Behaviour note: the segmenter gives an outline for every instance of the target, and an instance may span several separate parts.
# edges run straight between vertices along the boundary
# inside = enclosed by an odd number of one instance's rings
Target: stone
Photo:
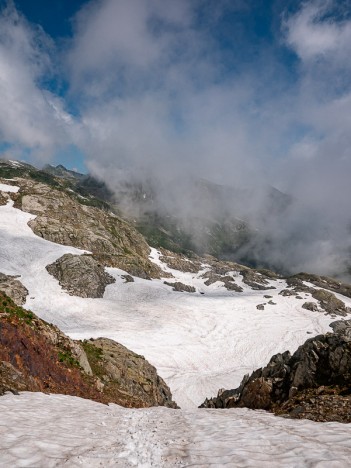
[[[258,369],[251,374],[244,377],[239,387],[235,389],[221,391],[216,397],[205,400],[201,407],[220,408],[247,407],[253,409],[265,409],[285,417],[306,418],[318,421],[328,421],[351,422],[351,399],[349,393],[351,385],[351,320],[343,321],[339,320],[330,324],[335,333],[328,333],[308,339],[293,355],[287,352],[273,356],[266,367]]]
[[[65,254],[52,264],[46,267],[47,271],[57,279],[64,290],[65,290],[71,295],[88,298],[102,298],[104,294],[106,286],[115,282],[115,278],[106,272],[103,266],[90,255],[81,255]]]
[[[4,292],[8,296],[18,305],[22,305],[26,302],[27,294],[28,296],[28,291],[22,283],[18,280],[16,276],[6,275],[0,272],[0,291]]]
[[[123,406],[131,407],[166,406],[172,408],[177,408],[177,405],[173,402],[171,392],[161,377],[158,376],[155,368],[142,356],[135,353],[118,343],[106,338],[98,338],[98,339],[82,341],[82,345],[87,355],[90,364],[95,375],[98,375],[103,385],[103,392],[111,400],[119,400]]]
[[[318,305],[316,303],[312,302],[306,302],[302,305],[302,309],[303,308],[310,311],[318,311]]]
[[[351,310],[345,306],[344,302],[337,298],[332,292],[321,289],[317,289],[312,292],[312,296],[319,301],[320,307],[325,310],[329,314],[333,314],[342,316],[346,316]]]
[[[182,292],[187,292],[192,293],[196,292],[196,291],[195,287],[189,285],[185,285],[185,284],[180,282],[176,282],[172,283],[164,281],[164,285],[165,284],[172,287],[173,289],[173,291]]]
[[[125,280],[125,284],[126,283],[134,282],[134,278],[130,275],[126,274],[125,275],[121,275],[121,278]]]

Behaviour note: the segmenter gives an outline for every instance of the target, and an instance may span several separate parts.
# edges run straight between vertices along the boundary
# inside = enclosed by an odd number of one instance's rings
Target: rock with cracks
[[[106,286],[115,282],[115,279],[105,271],[104,267],[90,255],[81,255],[65,254],[52,264],[46,267],[47,271],[57,279],[62,287],[71,295],[87,298],[102,298],[105,291]]]
[[[340,321],[331,323],[334,332],[316,336],[308,340],[292,355],[288,351],[284,353],[273,356],[267,366],[256,370],[250,376],[246,375],[238,388],[231,390],[220,390],[217,397],[205,400],[201,407],[214,408],[224,408],[243,407],[268,410],[287,417],[298,418],[306,418],[318,421],[328,421],[351,422],[351,320]]]

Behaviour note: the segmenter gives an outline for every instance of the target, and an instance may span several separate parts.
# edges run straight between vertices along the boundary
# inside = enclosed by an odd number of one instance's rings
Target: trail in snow
[[[228,410],[172,410],[160,407],[140,410],[125,409],[115,405],[107,406],[78,398],[59,395],[48,396],[38,393],[24,393],[19,396],[7,395],[0,399],[0,467],[75,467],[79,466],[100,467],[174,467],[179,466],[224,467],[265,467],[270,468],[299,467],[337,468],[348,467],[351,457],[351,426],[335,423],[316,423],[305,420],[291,421],[263,412],[244,409]]]

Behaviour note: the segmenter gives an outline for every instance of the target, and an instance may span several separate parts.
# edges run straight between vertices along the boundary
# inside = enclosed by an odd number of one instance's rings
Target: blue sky
[[[24,157],[37,164],[62,163],[80,170],[89,170],[110,182],[116,180],[124,170],[142,177],[170,172],[180,175],[194,173],[221,183],[263,180],[289,192],[303,192],[312,199],[320,197],[322,192],[333,193],[335,185],[347,187],[346,175],[350,170],[350,89],[351,84],[350,47],[351,24],[349,2],[328,0],[287,1],[275,0],[94,0],[89,2],[77,0],[14,0],[1,2],[0,37],[1,106],[8,111],[0,119],[1,148],[5,157]]]
[[[172,180],[191,180],[191,176],[201,177],[217,183],[255,189],[253,200],[242,200],[247,212],[259,217],[261,208],[260,189],[270,184],[300,200],[299,210],[291,212],[283,225],[271,226],[273,237],[281,236],[283,246],[286,232],[299,233],[305,229],[308,240],[307,245],[289,246],[290,257],[321,271],[326,264],[341,264],[350,253],[351,141],[351,6],[349,0],[94,0],[87,2],[75,0],[0,0],[0,156],[13,159],[24,159],[39,166],[50,163],[89,172],[102,179],[114,190],[119,191],[123,183],[152,181],[155,189]],[[310,219],[306,214],[312,208],[324,223],[314,225],[312,236]]]

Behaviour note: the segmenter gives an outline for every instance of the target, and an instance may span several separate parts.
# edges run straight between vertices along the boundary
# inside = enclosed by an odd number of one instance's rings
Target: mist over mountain
[[[350,47],[351,27],[350,10],[346,2],[312,0],[307,2],[235,2],[204,0],[179,1],[139,0],[106,0],[78,1],[68,9],[55,3],[55,18],[21,0],[1,2],[0,23],[1,107],[7,110],[0,117],[1,157],[29,161],[38,166],[53,163],[88,172],[108,186],[128,215],[148,213],[162,220],[160,228],[167,231],[169,227],[163,220],[175,219],[171,224],[189,238],[191,247],[205,252],[215,232],[223,230],[232,245],[213,248],[213,253],[229,255],[256,265],[271,265],[283,271],[309,270],[334,275],[348,275],[350,254],[350,217],[349,213],[351,160],[350,120],[351,100]],[[135,203],[135,190],[148,196]],[[243,233],[243,223],[251,234],[243,242]]]
[[[130,219],[134,219],[141,230],[156,247],[160,245],[168,246],[169,240],[184,249],[213,254],[220,258],[229,259],[253,266],[271,268],[287,275],[303,271],[313,271],[322,274],[349,279],[351,262],[350,251],[350,231],[346,225],[338,223],[338,214],[314,206],[303,200],[288,195],[272,187],[263,184],[252,187],[218,185],[197,177],[178,178],[166,177],[161,180],[150,178],[143,182],[122,182],[110,185],[120,210]]]
[[[302,200],[288,195],[270,186],[260,184],[254,187],[232,186],[221,185],[193,176],[174,178],[171,173],[160,179],[150,175],[145,181],[126,173],[120,180],[107,184],[101,179],[67,170],[62,165],[57,167],[49,166],[44,167],[44,171],[60,177],[76,179],[78,188],[82,194],[88,193],[106,201],[112,202],[119,213],[134,224],[146,237],[151,245],[157,248],[162,247],[186,253],[211,254],[223,259],[236,261],[258,268],[269,268],[284,274],[293,274],[302,271],[308,271],[349,280],[351,260],[350,249],[350,230],[337,222],[338,215],[316,208]]]

